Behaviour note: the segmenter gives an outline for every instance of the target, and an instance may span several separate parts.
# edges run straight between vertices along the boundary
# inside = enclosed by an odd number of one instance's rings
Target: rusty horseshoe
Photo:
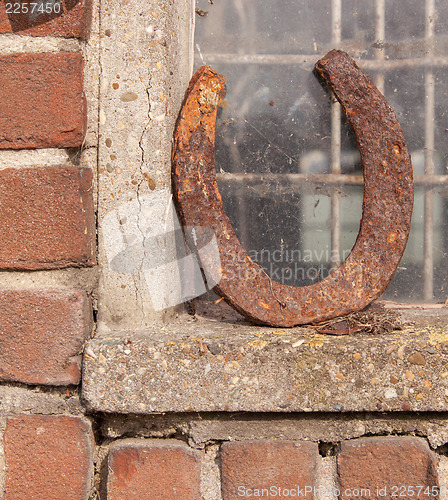
[[[174,197],[188,243],[198,251],[205,274],[219,276],[213,290],[247,318],[256,323],[285,327],[322,321],[360,310],[382,294],[391,280],[404,251],[409,234],[413,202],[413,185],[412,166],[401,127],[392,109],[370,79],[345,52],[333,50],[315,64],[315,69],[332,90],[340,103],[355,133],[363,167],[364,191],[362,218],[359,233],[352,251],[343,263],[326,278],[313,285],[298,287],[281,284],[272,280],[244,251],[224,211],[222,200],[217,185],[214,164],[215,123],[218,106],[224,95],[224,77],[207,66],[200,67],[191,80],[175,129],[172,160],[173,166],[172,176]],[[219,250],[219,263],[200,251],[210,240],[210,229],[214,232]]]

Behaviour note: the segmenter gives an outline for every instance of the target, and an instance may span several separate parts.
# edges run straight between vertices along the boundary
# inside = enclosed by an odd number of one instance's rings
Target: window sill
[[[401,309],[404,319],[414,322],[403,330],[381,335],[359,334],[348,336],[331,336],[319,334],[308,328],[279,329],[209,321],[199,321],[184,316],[172,324],[153,327],[151,331],[115,334],[111,336],[99,336],[89,341],[85,349],[82,390],[84,401],[90,411],[140,414],[174,412],[232,411],[267,412],[448,411],[448,307],[423,306],[418,309]]]

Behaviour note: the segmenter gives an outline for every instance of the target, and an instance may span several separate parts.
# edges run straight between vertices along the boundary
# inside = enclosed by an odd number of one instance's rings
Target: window
[[[260,0],[198,0],[195,39],[195,65],[208,64],[226,76],[227,95],[217,123],[215,158],[219,186],[227,213],[246,251],[274,280],[293,285],[307,285],[323,278],[348,255],[357,236],[362,207],[363,187],[362,170],[354,135],[339,108],[312,72],[314,63],[332,48],[340,48],[348,52],[374,81],[395,111],[404,131],[414,168],[415,182],[415,201],[411,233],[405,254],[393,280],[382,298],[406,302],[445,302],[448,295],[448,238],[447,234],[448,210],[447,184],[448,147],[446,139],[448,132],[447,52],[448,36],[446,2],[434,0],[403,2],[391,0],[360,1],[356,0],[279,0],[275,2]]]

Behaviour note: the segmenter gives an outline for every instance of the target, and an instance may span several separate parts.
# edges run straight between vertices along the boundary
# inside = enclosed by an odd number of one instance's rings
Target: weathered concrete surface
[[[279,412],[444,411],[448,409],[448,326],[412,327],[385,335],[356,335],[339,337],[320,335],[310,329],[298,328],[285,330],[219,323],[184,321],[125,336],[113,336],[93,339],[87,345],[84,362],[83,397],[89,409],[98,411],[128,413],[219,411]]]
[[[62,390],[52,389],[43,391],[39,388],[25,388],[15,385],[14,386],[2,385],[0,388],[0,398],[1,416],[17,414],[41,414],[50,415],[65,414],[80,415],[85,413],[85,409],[80,403],[77,389],[73,390],[66,389]]]
[[[190,24],[191,0],[148,2],[140,0],[129,2],[102,2],[100,9],[100,53],[99,164],[99,211],[98,215],[99,237],[99,259],[102,269],[99,291],[99,328],[105,330],[143,328],[153,321],[171,314],[169,310],[155,310],[151,286],[162,296],[174,286],[168,272],[162,278],[150,283],[145,275],[145,238],[151,234],[153,221],[167,222],[166,232],[170,233],[173,214],[167,209],[169,204],[166,195],[170,189],[171,147],[173,130],[189,79]],[[159,252],[167,261],[176,261],[176,250],[173,241],[167,238]],[[121,265],[113,265],[113,259],[118,259]]]

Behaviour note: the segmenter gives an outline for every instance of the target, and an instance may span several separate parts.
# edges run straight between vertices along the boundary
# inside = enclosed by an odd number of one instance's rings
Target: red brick
[[[432,498],[433,486],[437,487],[438,483],[435,454],[430,450],[426,441],[420,438],[408,437],[377,437],[373,438],[363,438],[352,441],[341,443],[340,450],[337,456],[337,468],[339,487],[341,494],[340,498],[347,498],[355,496],[359,498],[380,499],[388,499],[400,497],[422,499]],[[426,488],[420,492],[416,489],[412,492],[408,488],[413,486]],[[363,495],[354,493],[354,490],[361,490],[365,490]]]
[[[26,12],[15,13],[11,12],[7,13],[6,2],[0,2],[0,33],[15,33],[23,35],[40,36],[57,36],[69,38],[72,37],[83,39],[87,39],[90,31],[91,23],[92,0],[62,0],[61,11],[57,12],[53,11],[49,14],[40,12],[34,8],[33,17]],[[26,7],[31,12],[33,8],[31,4],[34,0],[21,0],[20,4],[24,7],[20,9],[25,11]]]
[[[5,500],[22,500],[26,499],[39,500],[78,500],[87,499],[92,479],[92,457],[93,439],[90,423],[82,418],[67,416],[33,416],[27,415],[10,418],[7,423],[4,439],[6,468]]]
[[[222,490],[223,500],[231,500],[249,496],[258,497],[277,497],[292,496],[306,498],[314,498],[308,489],[305,496],[305,487],[311,488],[315,487],[315,478],[319,457],[317,445],[312,443],[304,442],[276,441],[260,441],[226,443],[221,447]]]
[[[0,291],[0,380],[21,382],[31,384],[48,384],[55,385],[78,384],[80,380],[81,354],[83,344],[89,336],[91,327],[89,301],[85,292],[73,290],[47,290],[43,291]]]
[[[37,53],[5,56],[0,57],[0,96],[2,104],[0,116],[0,149],[75,147],[82,145],[86,130],[86,105],[83,90],[83,57],[77,53]]]
[[[0,169],[0,230],[2,237],[2,244],[0,248],[0,269],[21,270],[32,270],[90,266],[95,264],[95,231],[92,189],[92,172],[88,169],[79,169],[75,167],[57,167],[53,168]]]
[[[146,440],[128,439],[115,443],[109,452],[108,461],[107,500],[139,500],[143,499],[162,500],[198,500],[202,499],[200,488],[201,453],[191,449],[183,442],[171,440]]]

